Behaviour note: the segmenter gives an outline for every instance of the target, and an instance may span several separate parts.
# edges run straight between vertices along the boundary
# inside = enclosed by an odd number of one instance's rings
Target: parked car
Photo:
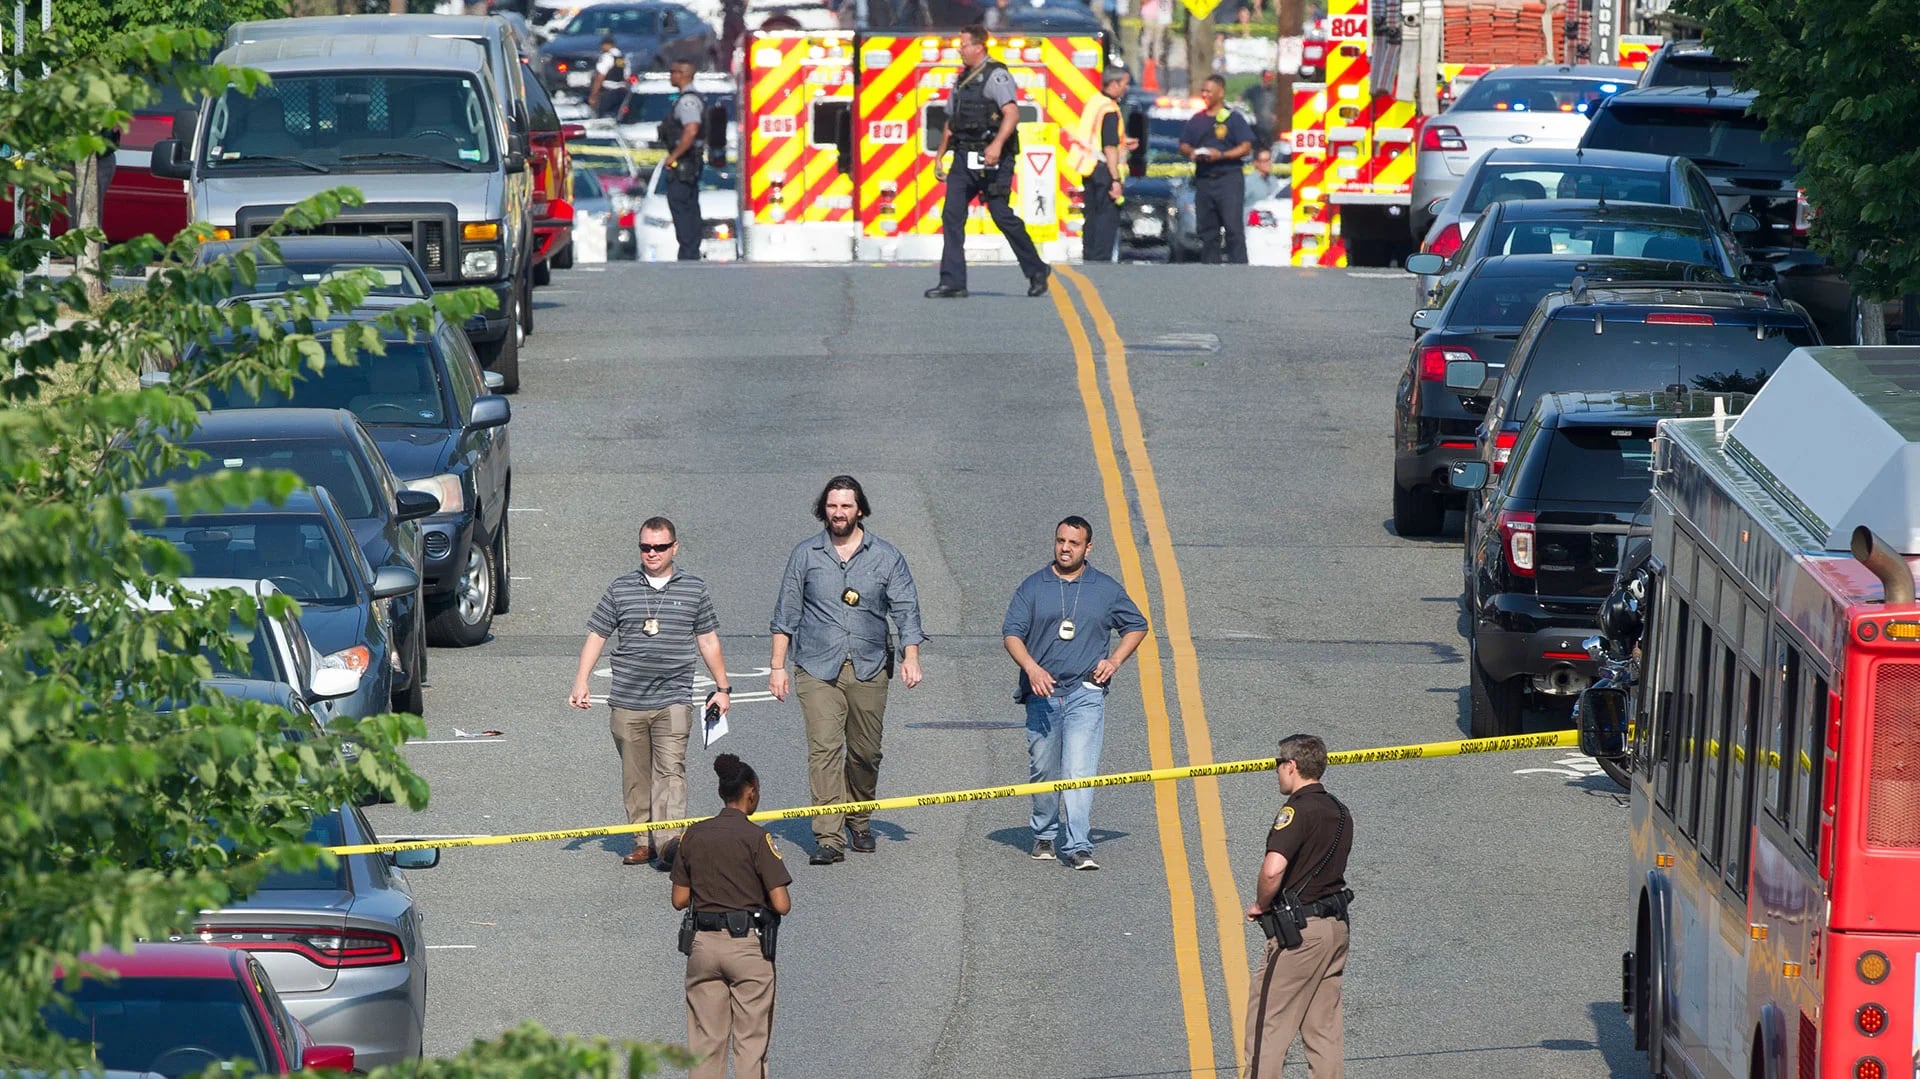
[[[266,970],[286,1009],[320,1039],[352,1048],[357,1068],[410,1064],[423,1056],[427,969],[422,912],[407,880],[406,870],[433,868],[440,861],[438,848],[383,854],[339,855],[332,864],[272,874],[246,900],[197,914],[190,939],[248,954]],[[307,834],[308,842],[326,846],[377,843],[379,838],[357,807],[346,806],[317,814]]]
[[[1432,253],[1414,254],[1405,261],[1406,270],[1435,281],[1420,306],[1433,306],[1476,261],[1491,255],[1560,254],[1639,257],[1694,263],[1728,279],[1770,281],[1772,273],[1764,267],[1751,267],[1729,227],[1713,213],[1689,207],[1577,199],[1495,201],[1484,212],[1458,251],[1444,261]],[[1739,214],[1739,225],[1751,220]]]
[[[525,78],[530,148],[527,165],[533,177],[532,208],[536,266],[533,280],[536,285],[550,284],[552,269],[568,269],[573,263],[574,193],[572,189],[573,163],[568,140],[585,135],[584,126],[562,121],[550,96],[536,77]]]
[[[658,125],[666,118],[674,100],[680,92],[672,86],[665,72],[641,72],[630,79],[630,91],[614,119],[622,134],[633,147],[667,149],[658,143]],[[721,73],[696,75],[690,89],[701,97],[709,111],[715,108],[723,108],[727,117],[726,146],[737,146],[737,84],[731,76]]]
[[[701,257],[708,261],[732,261],[738,258],[739,195],[736,169],[707,166],[702,171],[699,184],[699,202],[702,219]],[[665,168],[656,169],[638,209],[638,227],[635,239],[637,258],[642,262],[673,261],[677,256],[678,246],[664,185]]]
[[[1497,69],[1474,82],[1444,113],[1427,121],[1420,130],[1411,203],[1417,209],[1409,223],[1416,241],[1423,235],[1428,222],[1418,210],[1451,193],[1474,160],[1485,151],[1498,146],[1577,147],[1597,103],[1634,85],[1638,73],[1629,68],[1588,65],[1519,65]]]
[[[260,1074],[287,1075],[304,1069],[346,1071],[365,1066],[350,1046],[321,1044],[289,1010],[258,959],[247,952],[216,949],[189,943],[142,943],[130,953],[96,952],[81,957],[82,962],[110,973],[110,979],[86,974],[70,994],[71,1010],[56,1002],[44,1007],[41,1014],[49,1029],[71,1040],[93,1045],[95,1062],[109,1071],[172,1078],[198,1075],[208,1068],[239,1060]]]
[[[1587,199],[1693,207],[1717,216],[1725,217],[1704,175],[1684,157],[1622,152],[1583,151],[1576,148],[1539,148],[1530,147],[1498,147],[1482,153],[1466,170],[1453,194],[1415,209],[1416,214],[1430,218],[1419,250],[1449,258],[1457,252],[1480,215],[1493,203],[1531,199]],[[1427,296],[1434,284],[1430,278],[1416,278],[1416,302]]]
[[[366,561],[374,567],[401,566],[423,577],[425,568],[420,520],[439,512],[440,504],[433,492],[403,488],[368,431],[349,410],[289,409],[232,410],[202,415],[194,432],[178,444],[206,456],[198,465],[182,465],[154,478],[156,483],[173,483],[191,476],[234,470],[262,469],[292,471],[310,486],[324,486],[340,508]],[[422,715],[427,660],[424,600],[419,590],[391,601],[390,615],[395,637],[392,708]]]
[[[601,184],[601,175],[592,171],[582,169],[576,171],[574,178],[574,200],[576,237],[582,248],[582,259],[588,258],[589,248],[596,253],[596,260],[625,260],[634,258],[634,213],[630,209],[623,215],[615,211],[612,203]]]
[[[1480,737],[1520,733],[1525,705],[1565,711],[1594,678],[1596,665],[1583,648],[1622,563],[1629,533],[1647,528],[1656,424],[1661,418],[1738,412],[1744,396],[1685,391],[1674,393],[1549,393],[1540,398],[1521,432],[1510,467],[1495,483],[1487,461],[1469,461],[1455,467],[1456,484],[1463,489],[1483,490],[1468,539],[1465,600],[1470,634],[1470,735]]]
[[[1463,502],[1449,478],[1453,464],[1479,456],[1476,433],[1485,416],[1487,400],[1476,392],[1451,391],[1445,383],[1449,362],[1476,361],[1486,364],[1489,379],[1498,377],[1521,330],[1545,296],[1570,288],[1577,277],[1588,284],[1686,280],[1704,269],[1690,263],[1638,258],[1573,255],[1496,255],[1479,260],[1437,308],[1418,310],[1411,321],[1418,333],[1395,397],[1392,520],[1395,533],[1402,536],[1428,536],[1441,532],[1446,511]],[[1707,280],[1725,282],[1716,273]]]
[[[1825,339],[1836,342],[1852,341],[1855,303],[1849,285],[1831,261],[1809,249],[1809,230],[1814,211],[1797,185],[1796,144],[1790,137],[1772,137],[1761,118],[1750,113],[1755,94],[1704,86],[1667,86],[1630,91],[1603,105],[1582,141],[1583,148],[1632,150],[1686,156],[1702,169],[1728,215],[1745,214],[1752,222],[1734,228],[1748,257],[1774,266],[1783,294],[1803,304],[1813,315]]]
[[[648,0],[638,3],[600,3],[580,9],[540,50],[536,70],[550,93],[584,96],[590,87],[603,38],[610,35],[625,56],[628,73],[664,69],[678,61],[692,62],[698,70],[722,67],[717,35],[706,21],[679,4]]]
[[[664,151],[642,148],[631,142],[610,119],[590,119],[583,123],[585,134],[569,141],[576,170],[593,172],[599,179],[604,192],[622,213],[630,213],[637,208],[640,194],[646,190],[651,173],[664,156]]]
[[[389,565],[375,569],[363,556],[347,521],[331,494],[324,487],[296,490],[279,507],[263,502],[210,513],[182,514],[168,488],[151,490],[169,509],[161,522],[137,521],[134,526],[145,535],[166,539],[189,558],[194,576],[266,580],[301,603],[301,627],[327,661],[362,673],[354,694],[337,702],[335,714],[353,719],[388,712],[393,695],[396,643],[389,601],[419,592],[420,575],[406,566]]]
[[[323,726],[340,713],[339,702],[355,697],[365,671],[337,657],[321,655],[298,619],[268,612],[265,599],[282,591],[269,579],[190,577],[179,582],[189,592],[206,593],[219,589],[235,589],[255,598],[257,606],[252,624],[235,617],[227,633],[245,647],[245,659],[235,664],[215,651],[206,654],[214,681],[221,686],[281,686],[286,693],[285,708],[296,714],[310,714]],[[164,596],[145,599],[146,610],[161,611],[172,609]],[[260,699],[251,689],[237,694]]]
[[[1678,85],[1713,86],[1723,90],[1733,90],[1735,77],[1746,65],[1744,61],[1717,55],[1712,47],[1695,42],[1670,42],[1653,51],[1636,84],[1640,87],[1673,86]]]
[[[1246,235],[1249,264],[1259,266],[1286,266],[1291,264],[1292,206],[1290,196],[1282,195],[1260,200],[1247,206]]]
[[[403,244],[389,236],[294,235],[277,238],[278,257],[256,248],[255,280],[251,286],[235,278],[231,292],[233,298],[280,294],[317,285],[348,270],[371,269],[378,272],[379,282],[370,294],[419,300],[432,296],[434,289],[423,268]],[[195,251],[194,266],[206,267],[254,246],[249,241],[235,240],[205,242]]]
[[[1143,176],[1123,181],[1125,203],[1120,206],[1119,245],[1122,258],[1179,261],[1172,253],[1177,234],[1180,193],[1176,188],[1183,185],[1177,180],[1169,177]],[[1197,257],[1197,247],[1187,253],[1189,258]]]
[[[436,315],[432,334],[410,342],[398,330],[384,334],[384,356],[364,355],[352,366],[330,361],[318,371],[303,368],[286,393],[266,385],[252,392],[238,384],[207,390],[209,410],[276,408],[346,408],[359,418],[404,487],[433,494],[440,502],[440,511],[422,521],[428,642],[468,647],[485,641],[495,614],[509,611],[511,460],[507,428],[511,414],[507,398],[492,394],[465,337]],[[359,311],[313,327],[322,338],[351,319],[363,319],[398,304],[378,298]],[[195,352],[190,350],[182,365],[191,365]]]

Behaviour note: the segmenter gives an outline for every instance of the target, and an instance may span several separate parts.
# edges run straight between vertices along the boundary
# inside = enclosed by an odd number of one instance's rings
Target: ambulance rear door
[[[852,259],[856,229],[853,174],[856,146],[853,116],[855,35],[849,31],[776,31],[749,35],[746,48],[747,74],[742,90],[746,193],[742,208],[745,259],[766,262],[838,262]]]
[[[865,34],[860,38],[856,130],[859,149],[856,172],[859,237],[855,256],[862,261],[928,260],[940,257],[940,217],[944,186],[934,179],[935,153],[944,126],[946,89],[959,65],[957,38],[910,34]]]

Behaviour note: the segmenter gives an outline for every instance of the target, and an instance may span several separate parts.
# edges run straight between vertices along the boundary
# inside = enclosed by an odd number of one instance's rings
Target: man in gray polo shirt
[[[772,642],[769,689],[782,702],[796,688],[806,725],[811,793],[816,806],[875,799],[886,699],[894,658],[888,639],[888,617],[892,619],[901,647],[901,680],[908,689],[920,683],[919,644],[928,639],[922,631],[916,589],[905,559],[897,549],[862,526],[871,508],[857,479],[843,474],[830,479],[815,503],[814,513],[826,528],[794,548],[782,579],[770,627]],[[809,863],[822,866],[844,861],[849,832],[853,851],[871,854],[876,849],[868,813],[823,815],[812,819],[816,848]],[[790,648],[796,670],[790,680],[786,669]]]
[[[1003,623],[1004,645],[1021,670],[1015,698],[1026,706],[1031,782],[1086,778],[1097,774],[1104,727],[1104,702],[1112,677],[1147,636],[1147,621],[1118,581],[1085,563],[1092,544],[1092,526],[1083,517],[1069,515],[1056,527],[1053,562],[1025,579],[1015,592]],[[1091,789],[1079,789],[1059,794],[1034,795],[1031,821],[1034,859],[1053,859],[1056,841],[1061,862],[1076,870],[1096,870],[1090,835]],[[1065,839],[1059,839],[1061,808],[1065,808]],[[1122,636],[1109,652],[1113,632]]]
[[[665,516],[645,520],[638,533],[642,568],[614,579],[590,615],[569,704],[582,709],[591,708],[589,678],[609,638],[618,638],[612,658],[611,733],[622,763],[624,805],[630,824],[686,817],[685,756],[689,737],[696,653],[717,682],[713,701],[725,712],[731,700],[714,607],[703,579],[676,569],[677,530]],[[680,841],[678,831],[642,833],[623,864],[636,866],[653,860],[657,841],[662,869],[670,869]]]

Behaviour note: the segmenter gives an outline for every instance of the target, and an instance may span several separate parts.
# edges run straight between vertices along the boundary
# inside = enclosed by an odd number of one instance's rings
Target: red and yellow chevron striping
[[[753,221],[762,224],[850,221],[853,216],[853,183],[839,170],[834,125],[851,112],[853,93],[853,33],[774,32],[752,35],[747,41],[748,91],[742,126],[746,144],[745,161],[747,211]]]

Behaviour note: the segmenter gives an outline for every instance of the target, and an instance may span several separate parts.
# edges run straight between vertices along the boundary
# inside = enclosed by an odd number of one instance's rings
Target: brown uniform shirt
[[[672,882],[692,889],[692,909],[700,913],[767,908],[769,892],[774,888],[790,885],[792,879],[774,845],[773,837],[735,808],[725,806],[717,816],[691,825],[684,834],[670,874]]]
[[[1345,814],[1345,827],[1341,827],[1343,810],[1317,781],[1294,792],[1285,803],[1268,835],[1267,851],[1283,855],[1288,860],[1281,882],[1282,890],[1296,893],[1302,903],[1310,903],[1346,889],[1344,874],[1353,839],[1353,823],[1350,813]],[[1327,862],[1310,878],[1306,875],[1325,857]]]

